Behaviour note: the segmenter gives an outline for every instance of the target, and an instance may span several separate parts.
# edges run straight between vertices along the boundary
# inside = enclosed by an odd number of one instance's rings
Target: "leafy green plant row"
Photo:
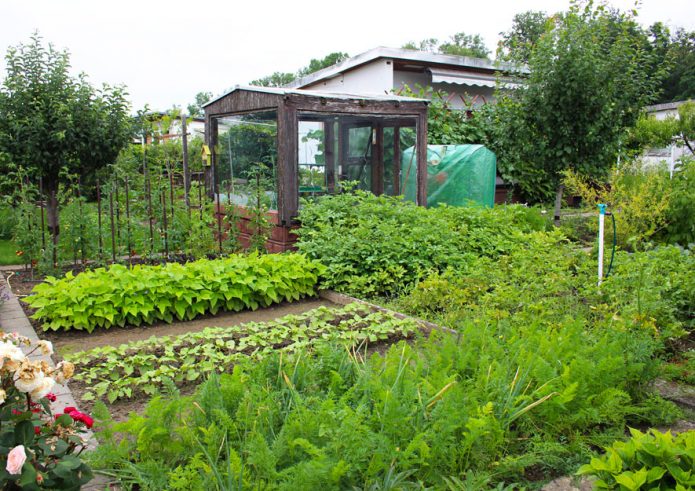
[[[625,424],[662,424],[679,415],[673,406],[644,392],[652,363],[649,334],[639,332],[630,333],[633,342],[642,346],[625,348],[623,334],[603,326],[591,331],[586,322],[569,317],[551,325],[533,318],[517,320],[496,315],[492,318],[470,318],[458,326],[461,336],[435,332],[428,337],[395,344],[371,356],[318,340],[314,348],[270,353],[258,360],[246,356],[237,362],[231,374],[212,375],[191,397],[180,397],[170,384],[163,387],[163,396],[154,398],[145,411],[114,427],[100,421],[102,444],[91,464],[118,476],[127,489],[158,490],[256,489],[277,490],[323,489],[330,490],[431,489],[435,490],[540,489],[540,481],[574,472],[592,457],[594,448],[608,445],[624,436]]]
[[[160,390],[165,379],[171,379],[179,386],[205,377],[211,373],[229,371],[238,360],[248,357],[260,358],[277,350],[296,350],[305,349],[324,339],[347,341],[354,344],[370,343],[411,336],[419,329],[415,320],[402,320],[381,312],[375,312],[360,304],[351,304],[341,309],[321,307],[300,315],[290,315],[273,322],[246,324],[224,328],[208,328],[202,331],[174,337],[156,337],[115,347],[106,346],[70,355],[68,359],[82,367],[75,379],[87,389],[82,398],[86,400],[103,397],[109,401],[145,394],[151,395]]]
[[[549,223],[539,210],[519,205],[501,206],[494,209],[440,206],[433,208],[420,207],[395,197],[377,196],[367,192],[357,191],[353,194],[322,197],[305,204],[300,213],[301,227],[297,232],[299,236],[298,249],[309,257],[320,261],[327,266],[329,272],[324,281],[326,287],[364,297],[391,296],[399,294],[430,274],[450,268],[461,269],[480,256],[495,258],[524,246],[530,234],[544,231]]]
[[[191,319],[207,313],[215,314],[220,310],[235,311],[265,307],[285,300],[290,301],[314,294],[323,266],[299,254],[267,255],[236,255],[216,260],[202,260],[185,264],[171,263],[161,266],[136,266],[129,268],[122,265],[114,265],[107,269],[101,268],[74,276],[70,273],[60,279],[49,277],[46,282],[35,287],[33,294],[25,299],[31,307],[37,309],[33,317],[43,322],[44,330],[84,329],[90,332],[99,327],[151,324],[156,321],[172,322],[176,319]]]
[[[606,449],[607,453],[600,457],[592,458],[589,464],[583,465],[577,473],[581,475],[592,475],[598,478],[594,483],[596,489],[616,489],[634,491],[642,489],[659,490],[674,489],[678,491],[691,490],[695,488],[695,431],[690,430],[674,437],[670,432],[662,433],[653,429],[646,433],[630,428],[632,438],[625,442],[618,441]]]

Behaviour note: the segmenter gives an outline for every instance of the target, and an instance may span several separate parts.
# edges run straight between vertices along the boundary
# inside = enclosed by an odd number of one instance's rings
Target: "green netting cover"
[[[494,153],[482,145],[427,145],[427,206],[430,207],[442,203],[455,206],[466,206],[471,201],[490,207],[494,205],[496,178],[496,157]],[[413,156],[414,146],[403,152],[402,159],[401,188],[406,199],[416,201],[417,163]]]

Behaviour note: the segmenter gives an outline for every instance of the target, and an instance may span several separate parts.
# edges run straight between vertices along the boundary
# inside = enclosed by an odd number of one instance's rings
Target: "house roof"
[[[429,100],[417,98],[387,94],[381,95],[371,95],[340,93],[336,93],[299,89],[295,89],[282,87],[278,88],[274,87],[244,86],[238,85],[232,89],[212,99],[201,107],[206,107],[236,91],[247,91],[265,93],[279,95],[301,95],[317,97],[328,99],[345,100],[356,99],[368,101],[395,101],[408,103],[413,102],[424,103],[429,103]]]
[[[480,72],[493,74],[499,71],[511,71],[515,69],[514,65],[502,62],[494,62],[488,59],[435,53],[399,48],[378,47],[365,52],[291,82],[285,87],[292,88],[298,88],[311,85],[321,80],[328,79],[355,68],[378,59],[387,58],[401,61],[448,68],[472,70]]]
[[[685,100],[683,101],[679,101],[659,104],[647,106],[644,108],[646,112],[650,112],[649,113],[676,109],[683,104],[690,101]]]

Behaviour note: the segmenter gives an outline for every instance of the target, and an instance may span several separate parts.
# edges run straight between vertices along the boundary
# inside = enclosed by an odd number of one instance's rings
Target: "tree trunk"
[[[560,225],[560,214],[562,202],[563,193],[564,189],[564,185],[560,184],[557,189],[556,192],[555,206],[554,213],[554,217],[555,225],[558,226]]]
[[[56,242],[60,233],[60,226],[58,212],[58,187],[57,183],[49,181],[46,186],[46,214],[48,230],[53,238],[53,241]]]
[[[57,252],[59,232],[59,214],[58,191],[58,181],[50,178],[46,180],[45,196],[46,194],[47,227],[51,236],[53,247],[53,262],[55,267],[57,261]]]

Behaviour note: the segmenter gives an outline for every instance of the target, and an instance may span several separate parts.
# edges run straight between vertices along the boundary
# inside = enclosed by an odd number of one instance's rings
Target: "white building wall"
[[[339,75],[331,79],[321,81],[318,83],[310,86],[304,87],[306,89],[341,93],[372,94],[377,95],[390,94],[393,87],[393,66],[391,60],[385,60],[381,59],[364,65],[355,69]]]

